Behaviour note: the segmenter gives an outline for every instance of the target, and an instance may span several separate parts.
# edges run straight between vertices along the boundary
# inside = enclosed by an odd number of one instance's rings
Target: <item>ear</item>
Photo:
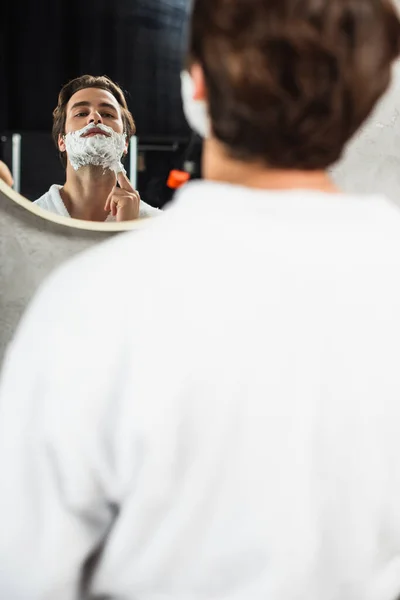
[[[191,75],[194,87],[194,92],[193,99],[201,101],[207,100],[207,94],[205,82],[204,73],[202,67],[198,63],[194,63],[190,69],[190,75]]]
[[[66,147],[65,142],[63,136],[60,135],[62,134],[59,134],[58,139],[58,147],[60,152],[64,152],[66,151]]]

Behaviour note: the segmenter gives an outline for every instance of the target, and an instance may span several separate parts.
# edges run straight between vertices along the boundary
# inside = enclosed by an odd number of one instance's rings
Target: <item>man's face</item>
[[[114,96],[108,91],[96,88],[85,88],[75,93],[71,98],[66,108],[66,113],[65,134],[80,130],[90,124],[96,125],[100,124],[108,126],[118,133],[124,133],[124,128],[119,104]],[[64,152],[66,149],[63,137],[59,136],[58,144],[60,151]],[[107,135],[103,132],[95,130],[87,135]]]

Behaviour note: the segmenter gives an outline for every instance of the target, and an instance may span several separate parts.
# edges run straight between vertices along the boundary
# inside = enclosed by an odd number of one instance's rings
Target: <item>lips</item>
[[[95,127],[95,128],[90,129],[87,133],[84,134],[80,137],[91,137],[97,135],[102,135],[108,137],[110,137],[109,134],[100,129]]]

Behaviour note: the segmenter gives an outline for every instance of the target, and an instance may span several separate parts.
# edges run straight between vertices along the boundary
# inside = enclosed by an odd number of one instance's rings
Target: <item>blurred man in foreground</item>
[[[64,266],[46,283],[26,314],[6,360],[0,391],[0,597],[9,600],[101,598],[184,600],[394,600],[400,593],[399,343],[400,335],[400,213],[381,196],[361,197],[342,194],[326,174],[389,85],[392,66],[400,50],[400,24],[391,3],[381,0],[279,0],[195,0],[193,9],[188,73],[182,77],[187,119],[205,135],[204,181],[183,186],[170,210],[142,233],[120,236]]]

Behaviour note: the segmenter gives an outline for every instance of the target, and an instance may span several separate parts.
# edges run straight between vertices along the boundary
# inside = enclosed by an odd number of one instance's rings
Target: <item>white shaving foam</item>
[[[116,132],[111,128],[102,124],[96,125],[92,123],[77,131],[68,133],[64,137],[68,158],[72,166],[75,171],[87,165],[101,166],[105,169],[109,169],[117,174],[120,172],[126,172],[120,160],[126,147],[126,134],[121,134]],[[82,137],[93,128],[97,128],[105,132],[108,135],[103,135],[99,134],[88,137]]]
[[[181,72],[181,90],[184,113],[187,121],[192,130],[204,138],[210,137],[211,131],[210,119],[208,113],[208,108],[206,102],[203,100],[194,100],[194,84],[191,75],[186,71]]]

